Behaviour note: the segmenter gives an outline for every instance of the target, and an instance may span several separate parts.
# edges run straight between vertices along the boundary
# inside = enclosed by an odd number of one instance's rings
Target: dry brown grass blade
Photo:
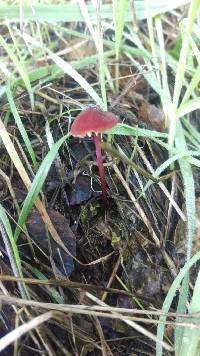
[[[104,312],[110,312],[133,315],[135,314],[155,316],[165,315],[167,317],[174,318],[179,317],[187,320],[191,318],[191,317],[195,317],[196,319],[200,318],[199,313],[184,314],[180,314],[171,312],[165,313],[163,311],[157,310],[133,309],[117,307],[112,307],[104,303],[106,305],[92,305],[80,304],[76,305],[72,304],[62,304],[48,303],[38,302],[33,300],[21,299],[16,297],[12,297],[7,294],[0,294],[0,299],[4,304],[8,303],[9,304],[23,305],[32,306],[40,308],[44,308],[53,310],[66,312],[70,311],[71,312],[75,309],[80,311],[93,312],[99,311]],[[148,319],[149,322],[153,322],[153,320]],[[123,317],[128,317],[128,315],[123,315]],[[111,314],[108,314],[111,318]]]
[[[37,328],[40,325],[54,316],[54,312],[50,311],[49,311],[45,313],[32,319],[32,320],[16,328],[12,331],[1,338],[0,343],[0,351],[4,350],[4,349],[12,343],[19,339],[22,336],[33,329]]]
[[[112,271],[111,275],[107,284],[107,288],[109,288],[111,286],[114,279],[116,275],[118,269],[120,265],[122,257],[122,255],[121,253],[118,257],[117,262],[116,262]],[[105,301],[106,297],[107,297],[108,291],[105,291],[102,296],[101,300],[104,301]]]
[[[144,211],[141,207],[137,200],[134,196],[132,192],[122,175],[116,164],[115,165],[114,163],[113,168],[118,178],[121,182],[127,192],[129,197],[134,204],[141,218],[147,227],[153,240],[154,240],[156,246],[159,247],[160,247],[160,241],[151,225],[151,224]]]
[[[79,304],[75,305],[71,304],[60,304],[40,302],[33,300],[24,299],[2,295],[0,293],[0,302],[3,304],[8,304],[22,306],[27,306],[34,307],[39,309],[52,310],[56,312],[55,316],[63,318],[63,313],[75,314],[115,319],[122,320],[135,329],[140,333],[157,342],[156,336],[137,323],[142,323],[156,325],[162,323],[158,319],[154,319],[131,316],[130,315],[139,313],[149,315],[157,315],[165,314],[161,311],[137,310],[111,307],[104,303],[99,299],[95,297],[87,291],[85,295],[90,299],[98,304],[98,306],[83,305]],[[191,322],[191,317],[195,317],[195,321],[199,317],[199,313],[196,313],[185,315],[173,313],[167,313],[166,317],[167,316],[171,316],[175,317],[179,316],[187,320],[182,322],[164,321],[165,325],[189,327],[193,329],[198,329],[199,327],[195,322]],[[171,346],[163,341],[162,346],[168,350],[173,350]]]
[[[170,203],[174,208],[179,215],[182,220],[185,221],[186,221],[186,217],[185,215],[180,208],[176,202],[173,198],[173,195],[171,195],[165,186],[164,183],[160,182],[158,182],[158,184],[160,188],[166,196],[168,199]],[[152,166],[148,160],[145,156],[145,155],[142,149],[138,146],[138,151],[143,160],[149,171],[153,174],[153,170]],[[173,180],[173,175],[172,178]]]
[[[92,290],[92,289],[96,291],[104,291],[107,293],[115,293],[132,296],[132,293],[127,291],[101,286],[99,284],[99,286],[91,284],[85,284],[77,282],[66,280],[68,279],[56,279],[40,280],[32,278],[23,278],[7,275],[0,275],[0,281],[13,282],[21,282],[29,284],[38,285],[52,285],[56,286],[72,288],[76,289],[76,288],[84,290]]]
[[[12,308],[14,311],[17,319],[23,324],[25,323],[24,319],[22,315],[22,311],[29,317],[27,318],[31,318],[31,316],[30,312],[28,312],[27,308],[22,307],[20,311],[15,305],[12,304]],[[29,334],[34,344],[37,345],[38,349],[42,348],[41,347],[41,345],[38,339],[34,333],[35,332],[30,331]],[[4,284],[0,281],[0,288],[5,297],[9,297],[9,293]],[[17,344],[18,340],[15,340],[13,356],[14,356],[18,355]],[[43,342],[43,338],[42,340],[40,337],[40,331],[39,329],[35,329],[36,333],[39,338]],[[45,349],[46,348],[46,344],[43,343]],[[15,326],[16,328],[16,324],[15,322]]]
[[[42,324],[39,328],[35,328],[34,330],[29,332],[30,336],[31,336],[34,343],[37,347],[39,351],[40,349],[41,351],[42,345],[48,356],[55,356],[55,354],[53,350],[49,340],[46,336],[45,333],[46,329],[48,329],[48,325]],[[22,324],[26,323],[26,320],[32,320],[33,316],[36,317],[30,313],[33,311],[28,308],[22,308],[21,311],[22,309],[25,315],[26,315],[25,320],[21,321]],[[20,352],[21,351],[17,348],[14,356],[18,356]],[[19,345],[20,347],[20,342]]]
[[[173,351],[173,349],[169,344],[164,341],[160,341],[157,337],[157,336],[150,332],[142,326],[132,320],[129,320],[129,318],[122,316],[124,317],[120,318],[122,320],[127,324],[140,333],[148,338],[149,338],[155,342],[161,344],[163,348],[164,348],[169,351]],[[87,292],[86,295],[88,298],[99,305],[104,306],[109,308],[109,306],[94,296]],[[112,311],[112,316],[115,317],[116,317],[120,315],[113,312]],[[138,321],[140,320],[134,319]]]
[[[113,356],[112,352],[111,352],[110,348],[105,339],[104,334],[102,330],[102,328],[98,318],[96,317],[94,317],[93,320],[94,320],[94,324],[99,335],[99,336],[101,343],[101,348],[102,356]]]
[[[152,226],[144,211],[133,194],[131,190],[125,180],[117,166],[114,163],[113,168],[118,178],[121,182],[127,192],[129,197],[134,204],[140,216],[144,223],[147,227],[151,236],[154,241],[156,246],[161,249],[161,244],[159,239]],[[167,253],[166,251],[162,251],[164,260],[173,276],[176,276],[176,267],[173,261]]]

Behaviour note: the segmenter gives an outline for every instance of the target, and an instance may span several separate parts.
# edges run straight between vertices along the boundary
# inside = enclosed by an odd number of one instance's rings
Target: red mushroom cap
[[[71,127],[71,134],[76,137],[83,137],[87,134],[89,134],[93,132],[97,134],[98,133],[103,132],[110,129],[116,125],[118,121],[117,117],[112,113],[110,112],[104,112],[99,109],[100,108],[93,107],[89,107],[80,113],[76,118],[73,123]]]

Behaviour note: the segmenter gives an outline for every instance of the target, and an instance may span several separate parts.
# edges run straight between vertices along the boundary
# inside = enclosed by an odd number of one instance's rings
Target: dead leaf
[[[162,132],[164,129],[164,115],[163,111],[159,109],[154,105],[144,102],[139,108],[138,113],[139,119],[144,122],[150,125],[154,130]]]
[[[70,205],[77,205],[82,203],[85,202],[91,198],[92,194],[91,183],[91,179],[88,177],[79,175],[77,178],[70,194],[70,198],[69,201]]]
[[[65,246],[73,256],[76,256],[76,240],[75,236],[69,226],[67,219],[57,211],[52,209],[47,211],[50,218],[60,238]],[[35,240],[46,253],[49,256],[48,247],[48,242],[46,234],[45,225],[38,212],[35,211],[30,214],[27,222],[27,226],[28,230],[31,235],[33,240]],[[74,266],[73,258],[66,253],[51,237],[50,241],[52,253],[55,263],[58,269],[68,277],[73,272]]]

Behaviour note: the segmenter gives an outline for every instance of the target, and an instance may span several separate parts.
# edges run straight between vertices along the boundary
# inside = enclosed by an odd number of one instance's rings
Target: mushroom
[[[79,137],[83,138],[88,134],[89,136],[92,135],[95,144],[97,161],[99,172],[101,186],[102,192],[102,197],[105,204],[107,203],[107,197],[105,177],[104,171],[102,154],[101,149],[101,139],[99,134],[104,132],[110,129],[116,125],[118,121],[117,117],[113,113],[109,112],[105,112],[96,107],[89,107],[82,111],[76,118],[73,123],[71,127],[71,135],[75,137]]]

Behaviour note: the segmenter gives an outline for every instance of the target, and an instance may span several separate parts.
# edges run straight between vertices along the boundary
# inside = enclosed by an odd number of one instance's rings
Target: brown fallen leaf
[[[48,209],[48,213],[51,220],[59,236],[63,243],[72,255],[76,257],[76,240],[75,236],[69,226],[67,219],[57,211],[52,209]],[[39,213],[35,211],[30,213],[27,223],[28,230],[31,235],[33,240],[37,242],[47,254],[48,256],[48,241],[47,239],[45,225]],[[55,263],[58,269],[68,277],[73,272],[74,266],[73,258],[66,253],[51,237],[50,242],[53,256]]]
[[[164,129],[165,123],[164,119],[164,115],[163,111],[155,106],[155,105],[145,102],[139,107],[138,114],[138,118],[142,121],[150,125],[154,130],[162,132]]]
[[[91,198],[92,194],[91,183],[91,179],[88,177],[79,175],[76,179],[76,180],[69,195],[69,200],[70,206],[72,206],[80,204],[87,201]]]

